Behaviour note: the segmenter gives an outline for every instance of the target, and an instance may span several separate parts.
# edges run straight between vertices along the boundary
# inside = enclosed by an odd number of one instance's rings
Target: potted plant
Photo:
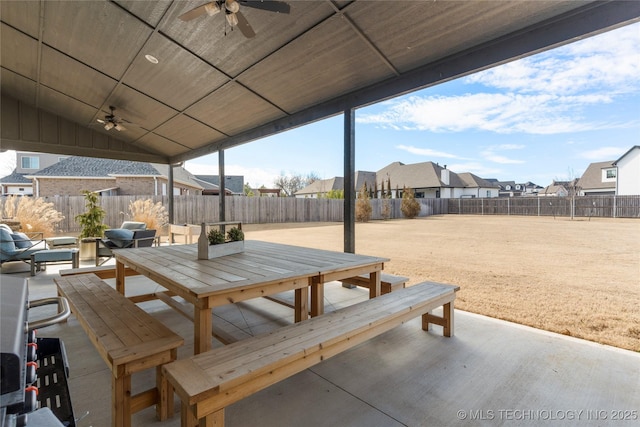
[[[75,220],[79,223],[82,228],[79,236],[80,242],[80,260],[85,261],[95,259],[95,240],[101,238],[108,227],[102,223],[107,213],[98,205],[98,197],[97,193],[91,192],[86,189],[83,193],[85,200],[85,212],[76,216]]]
[[[240,222],[237,227],[233,227],[225,234],[222,227],[227,223],[214,223],[210,224],[202,223],[200,236],[198,240],[198,259],[209,259],[222,256],[244,252],[244,234],[241,228]],[[217,228],[208,228],[217,226]]]

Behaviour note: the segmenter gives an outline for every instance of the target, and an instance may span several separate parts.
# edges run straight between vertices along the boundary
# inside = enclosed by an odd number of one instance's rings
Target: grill
[[[27,280],[2,276],[0,285],[0,427],[55,427],[64,426],[75,427],[75,419],[72,408],[67,382],[69,370],[63,342],[56,338],[38,338],[36,330],[65,320],[71,314],[65,298],[50,298],[29,302]],[[30,323],[28,321],[29,309],[52,304],[59,306],[59,312],[53,317]]]

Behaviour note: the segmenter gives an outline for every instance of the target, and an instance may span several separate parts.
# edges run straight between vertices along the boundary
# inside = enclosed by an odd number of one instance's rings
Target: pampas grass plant
[[[168,224],[168,213],[160,201],[154,204],[151,199],[141,199],[130,202],[129,207],[130,216],[131,220],[145,223],[148,229],[160,230],[164,226]]]
[[[21,232],[31,233],[42,232],[44,237],[49,237],[54,235],[57,224],[61,222],[64,218],[62,214],[54,208],[54,204],[45,202],[44,198],[8,196],[5,201],[4,205],[3,214],[4,218],[11,218],[21,222]]]

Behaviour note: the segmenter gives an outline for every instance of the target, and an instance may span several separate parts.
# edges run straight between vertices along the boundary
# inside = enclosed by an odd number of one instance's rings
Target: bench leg
[[[117,378],[114,374],[112,377],[112,427],[131,427],[131,375],[125,375],[123,369],[121,373]]]
[[[195,417],[194,413],[190,407],[182,401],[181,410],[181,427],[224,427],[224,409],[221,409],[211,414],[210,414],[199,420]]]
[[[443,305],[443,317],[436,316],[430,313],[427,313],[422,316],[422,329],[428,332],[430,323],[434,323],[443,327],[443,336],[450,337],[454,335],[454,304],[452,300],[451,302]]]
[[[158,401],[156,405],[156,415],[159,421],[163,421],[174,416],[174,392],[172,384],[170,383],[162,373],[162,365],[156,367],[156,385],[158,392]],[[177,349],[173,349],[171,352],[171,361],[175,361],[177,358]]]

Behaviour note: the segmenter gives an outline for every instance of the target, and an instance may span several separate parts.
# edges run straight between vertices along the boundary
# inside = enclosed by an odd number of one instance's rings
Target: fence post
[[[507,198],[507,205],[508,203],[507,209],[508,207],[507,212],[508,217],[510,214],[510,198]]]
[[[617,217],[617,207],[616,203],[617,199],[615,194],[613,197],[613,208],[612,217],[615,218]]]
[[[540,216],[540,198],[538,195],[537,202],[537,216]]]
[[[481,214],[484,215],[484,199],[481,199]]]

